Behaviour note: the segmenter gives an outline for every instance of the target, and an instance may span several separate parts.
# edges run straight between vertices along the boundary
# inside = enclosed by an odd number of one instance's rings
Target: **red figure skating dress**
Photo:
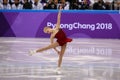
[[[55,38],[56,38],[58,43],[59,43],[60,46],[62,46],[68,42],[71,42],[73,40],[69,38],[67,38],[67,37],[65,33],[64,33],[62,29],[58,29],[60,30],[56,33]]]

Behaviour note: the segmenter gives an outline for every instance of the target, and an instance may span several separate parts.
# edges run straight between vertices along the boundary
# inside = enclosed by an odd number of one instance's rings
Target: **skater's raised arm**
[[[61,15],[62,6],[60,6],[60,7],[57,18],[56,29],[59,29],[60,27]]]

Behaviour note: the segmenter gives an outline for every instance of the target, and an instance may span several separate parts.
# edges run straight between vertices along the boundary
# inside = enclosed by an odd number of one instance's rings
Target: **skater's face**
[[[50,28],[49,27],[46,31],[46,33],[50,34],[51,32]]]
[[[44,31],[44,32],[49,34],[52,33],[52,29],[50,28],[46,28]]]

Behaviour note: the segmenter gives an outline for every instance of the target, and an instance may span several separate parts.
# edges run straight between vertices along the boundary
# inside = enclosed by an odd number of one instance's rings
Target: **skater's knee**
[[[52,48],[56,47],[52,44],[48,45],[48,48]]]

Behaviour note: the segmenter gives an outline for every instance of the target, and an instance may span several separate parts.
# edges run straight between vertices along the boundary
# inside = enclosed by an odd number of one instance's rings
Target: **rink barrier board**
[[[120,38],[120,22],[119,24],[120,19],[120,15],[118,10],[63,10],[62,13],[61,19],[61,23],[60,27],[66,32],[67,36],[74,38],[111,38],[116,39]],[[36,37],[43,38],[47,38],[51,35],[46,34],[43,32],[43,28],[46,26],[50,26],[53,28],[54,28],[57,20],[57,16],[58,10],[0,10],[0,37]]]

